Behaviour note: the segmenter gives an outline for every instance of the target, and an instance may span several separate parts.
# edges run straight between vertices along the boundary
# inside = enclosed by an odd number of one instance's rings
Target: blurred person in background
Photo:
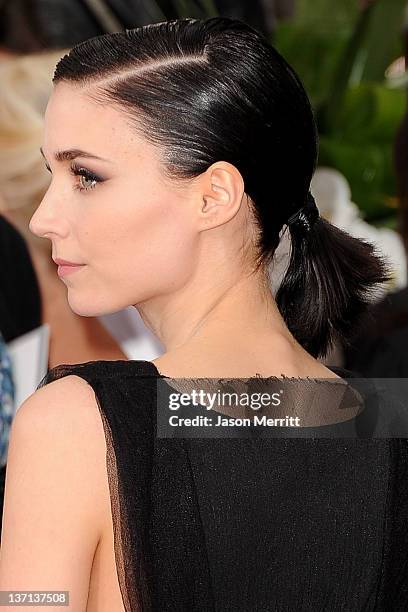
[[[10,342],[22,335],[26,334],[41,325],[41,312],[42,308],[40,288],[38,280],[26,242],[20,233],[1,213],[0,215],[0,331],[6,343]]]
[[[1,513],[0,520],[0,531],[2,526],[2,515],[5,484],[5,476],[9,439],[9,435],[16,408],[14,399],[15,391],[11,360],[8,352],[6,343],[3,336],[0,331],[0,500],[1,504],[0,509]]]
[[[15,391],[11,360],[3,336],[0,331],[0,467],[4,467],[7,458],[8,436],[13,416],[15,411],[14,400],[14,395]]]

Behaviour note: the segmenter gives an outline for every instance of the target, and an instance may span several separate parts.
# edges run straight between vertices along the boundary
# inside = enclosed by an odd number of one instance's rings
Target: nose
[[[28,226],[30,231],[36,236],[41,237],[47,238],[49,230],[49,223],[47,224],[38,212],[38,207],[37,209],[31,218]]]
[[[49,196],[46,194],[32,216],[29,223],[29,229],[33,234],[37,236],[51,239],[51,235],[65,236],[67,232],[67,225],[63,218],[55,213]]]
[[[37,229],[36,222],[34,219],[36,216],[37,209],[36,211],[31,218],[28,226],[31,233],[38,236],[44,236],[44,234],[40,234],[42,233]]]

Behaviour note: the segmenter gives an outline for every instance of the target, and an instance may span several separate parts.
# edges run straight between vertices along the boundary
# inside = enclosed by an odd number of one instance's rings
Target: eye
[[[78,183],[74,187],[80,191],[88,191],[96,187],[97,183],[102,182],[102,179],[89,170],[74,163],[70,167],[71,174],[79,178]]]

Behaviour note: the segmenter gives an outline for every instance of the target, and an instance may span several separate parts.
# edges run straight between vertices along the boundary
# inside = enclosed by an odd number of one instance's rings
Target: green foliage
[[[395,224],[396,183],[393,165],[393,145],[396,132],[405,112],[407,94],[401,89],[392,89],[384,82],[384,72],[388,65],[402,53],[402,23],[406,0],[378,0],[363,12],[358,13],[357,0],[340,0],[335,3],[319,0],[312,3],[300,0],[297,18],[292,23],[279,26],[273,43],[300,75],[314,106],[320,134],[319,164],[334,167],[344,174],[351,186],[353,200],[358,204],[367,220],[374,222],[383,221],[388,227]]]
[[[350,32],[345,28],[338,31],[335,36],[330,32],[315,28],[311,30],[308,26],[297,26],[289,22],[280,25],[273,39],[273,44],[299,75],[315,107],[324,103],[330,92],[333,74],[340,60]]]

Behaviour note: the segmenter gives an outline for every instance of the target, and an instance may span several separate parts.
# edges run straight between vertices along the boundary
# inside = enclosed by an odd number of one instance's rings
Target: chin
[[[107,305],[98,305],[93,301],[85,302],[84,300],[80,300],[76,299],[72,296],[70,296],[68,291],[68,302],[70,307],[73,312],[79,316],[86,317],[97,317],[117,312],[117,310],[121,310],[121,308],[110,307]]]

